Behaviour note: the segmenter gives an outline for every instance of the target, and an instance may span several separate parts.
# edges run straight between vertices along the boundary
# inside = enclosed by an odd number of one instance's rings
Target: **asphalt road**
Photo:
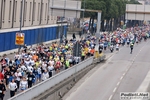
[[[119,52],[115,52],[106,62],[107,63],[100,64],[98,65],[86,75],[63,97],[63,100],[120,100],[120,92],[135,92],[138,88],[146,76],[148,72],[150,69],[150,51],[149,53],[150,48],[149,43],[150,45],[150,40],[146,41],[148,42],[141,41],[143,42],[139,44],[134,46],[133,54],[130,54],[130,48],[126,46],[122,47]]]

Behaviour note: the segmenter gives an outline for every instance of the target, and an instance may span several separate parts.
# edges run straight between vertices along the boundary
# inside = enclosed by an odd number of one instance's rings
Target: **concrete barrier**
[[[49,89],[43,93],[31,100],[62,100],[62,97],[75,85],[77,81],[78,81],[92,69],[97,65],[97,63],[102,61],[105,60],[106,56],[107,55],[102,55],[102,56],[98,58],[93,60],[93,64],[90,65],[90,66],[83,68],[81,69],[83,70],[78,69],[78,72],[74,75],[71,76],[60,83]]]
[[[89,57],[91,58],[88,58],[80,63],[66,70],[61,72],[46,80],[36,85],[31,88],[28,89],[23,92],[20,93],[9,99],[7,100],[29,100],[33,99],[33,98],[38,96],[42,93],[43,93],[49,89],[63,81],[69,77],[73,75],[76,78],[74,79],[78,78],[74,75],[78,72],[85,68],[93,63],[93,57]]]
[[[61,100],[64,95],[75,85],[77,81],[81,79],[85,74],[86,76],[86,72],[87,74],[91,69],[95,67],[95,65],[93,64],[81,70],[75,74],[76,77],[73,76],[75,75],[73,75],[66,79],[60,83],[49,89],[43,93],[31,100]]]

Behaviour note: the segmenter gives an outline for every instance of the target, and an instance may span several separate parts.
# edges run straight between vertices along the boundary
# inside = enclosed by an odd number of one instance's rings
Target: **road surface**
[[[115,52],[106,62],[107,63],[97,65],[97,66],[86,75],[63,97],[63,100],[120,100],[120,92],[135,92],[138,88],[146,76],[146,75],[150,69],[150,44],[150,40],[146,41],[148,42],[141,41],[143,42],[139,44],[134,46],[133,54],[130,54],[130,48],[126,46],[122,47],[119,52]]]

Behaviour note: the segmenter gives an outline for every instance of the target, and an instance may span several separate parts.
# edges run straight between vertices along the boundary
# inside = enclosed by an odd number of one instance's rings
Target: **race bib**
[[[30,82],[32,79],[33,78],[29,78]]]
[[[7,75],[7,78],[9,78],[9,75]]]
[[[22,86],[21,90],[25,90],[27,88],[23,87]]]

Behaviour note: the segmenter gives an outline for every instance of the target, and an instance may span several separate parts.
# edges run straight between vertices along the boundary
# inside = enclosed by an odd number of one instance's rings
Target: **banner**
[[[15,42],[16,45],[24,45],[24,40],[25,34],[23,33],[16,33],[16,37]]]

